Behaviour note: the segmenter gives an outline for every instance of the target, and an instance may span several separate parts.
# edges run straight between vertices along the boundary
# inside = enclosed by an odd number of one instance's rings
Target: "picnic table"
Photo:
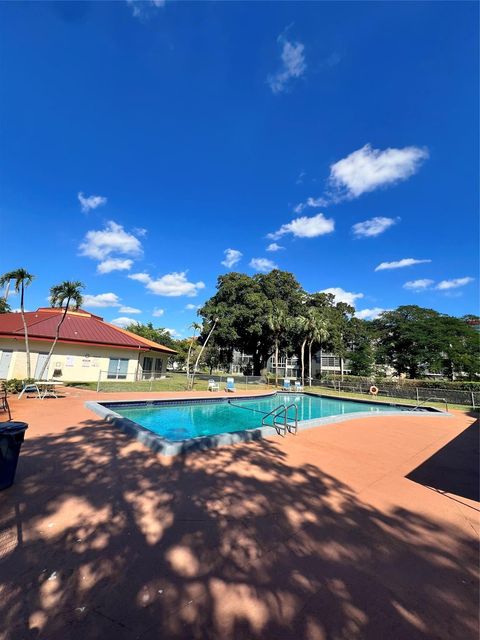
[[[56,381],[36,381],[25,386],[20,393],[19,400],[25,392],[33,391],[36,392],[39,399],[43,399],[47,397],[51,397],[58,398],[56,391],[56,387],[62,386],[63,383]]]

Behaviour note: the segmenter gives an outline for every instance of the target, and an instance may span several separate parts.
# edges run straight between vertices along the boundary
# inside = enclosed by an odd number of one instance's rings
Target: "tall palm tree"
[[[53,342],[45,362],[38,378],[42,379],[49,364],[52,355],[60,335],[60,330],[65,319],[71,303],[73,303],[73,308],[77,309],[81,306],[83,299],[81,292],[85,285],[81,282],[77,281],[63,281],[62,283],[52,286],[50,290],[50,301],[52,307],[60,308],[64,307],[64,311],[56,328],[55,338]]]
[[[272,310],[267,317],[267,324],[269,328],[273,333],[275,349],[275,385],[278,386],[278,374],[279,352],[279,345],[281,337],[287,328],[288,322],[288,317],[284,309],[277,309],[276,311]]]
[[[16,270],[4,273],[0,278],[0,286],[6,286],[6,296],[7,298],[11,281],[14,281],[14,288],[17,293],[20,293],[20,308],[24,331],[25,346],[26,354],[26,362],[27,378],[31,379],[31,367],[28,334],[27,323],[26,325],[24,306],[25,290],[31,283],[35,277],[24,269],[20,268]]]
[[[309,331],[310,321],[308,315],[303,315],[295,318],[294,324],[296,332],[300,341],[301,369],[301,379],[302,385],[304,385],[305,371],[305,347],[307,343],[309,336]]]
[[[215,318],[212,326],[207,336],[207,337],[200,350],[195,363],[194,365],[193,372],[191,380],[191,389],[193,389],[194,383],[194,378],[197,370],[198,364],[205,348],[218,322],[218,318]]]
[[[186,367],[187,379],[187,389],[189,388],[190,382],[189,375],[190,377],[190,358],[191,354],[196,338],[196,332],[201,330],[201,326],[198,322],[194,322],[189,326],[193,331],[187,355]]]
[[[312,345],[315,343],[321,343],[327,339],[329,335],[327,322],[321,315],[317,309],[312,308],[308,310],[309,328],[308,356],[309,360],[309,386],[311,386],[312,380]]]

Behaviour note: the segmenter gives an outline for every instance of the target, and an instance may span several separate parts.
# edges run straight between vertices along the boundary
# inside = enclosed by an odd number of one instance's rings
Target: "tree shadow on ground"
[[[480,424],[479,419],[409,474],[406,478],[432,488],[476,501],[480,501],[480,478],[479,469],[480,449],[479,444]]]
[[[402,508],[386,514],[364,503],[346,486],[314,465],[293,466],[274,440],[228,447],[165,461],[109,426],[93,420],[56,434],[30,438],[24,445],[16,484],[0,497],[0,636],[1,640],[62,639],[165,639],[248,640],[390,638],[458,638],[464,640],[476,637],[476,546],[465,536]]]

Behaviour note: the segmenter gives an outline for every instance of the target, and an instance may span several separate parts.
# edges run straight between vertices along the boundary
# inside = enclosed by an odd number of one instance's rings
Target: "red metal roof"
[[[65,342],[124,348],[134,348],[144,350],[155,350],[167,353],[176,353],[176,351],[103,321],[101,317],[89,313],[80,309],[76,311],[69,311],[61,327],[59,341]],[[62,310],[57,308],[40,308],[35,312],[25,312],[25,317],[29,338],[35,340],[44,339],[53,341]],[[22,318],[20,313],[0,314],[0,337],[24,337],[24,332]]]

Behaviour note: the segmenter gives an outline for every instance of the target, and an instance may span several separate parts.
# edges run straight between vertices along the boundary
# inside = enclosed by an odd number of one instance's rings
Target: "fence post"
[[[418,404],[419,401],[419,394],[418,387],[415,388],[416,392],[416,400]]]
[[[473,391],[469,392],[471,393],[471,399],[472,407],[475,408],[475,396]]]
[[[98,376],[96,392],[98,393],[100,389],[101,373],[101,369],[99,369],[99,373]]]

